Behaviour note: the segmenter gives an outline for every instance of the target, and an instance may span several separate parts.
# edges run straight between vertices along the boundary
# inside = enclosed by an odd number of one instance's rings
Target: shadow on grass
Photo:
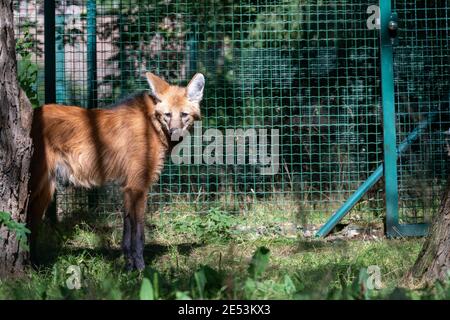
[[[114,231],[119,230],[121,240],[122,228],[122,219],[117,215],[108,216],[97,214],[89,214],[85,212],[67,215],[60,222],[54,223],[49,221],[45,221],[42,226],[39,234],[38,243],[38,252],[39,262],[38,267],[48,267],[56,263],[58,258],[65,255],[78,255],[85,254],[92,256],[100,257],[108,261],[114,261],[118,259],[122,256],[122,251],[120,247],[111,245],[111,236]],[[167,253],[170,248],[177,247],[179,253],[183,255],[188,255],[196,248],[203,246],[203,244],[197,243],[183,243],[176,245],[164,245],[149,243],[144,246],[144,258],[147,264],[158,257]],[[81,245],[67,245],[67,242],[74,238],[77,232],[77,226],[82,224],[88,225],[89,232],[96,235],[96,244],[94,248]],[[146,224],[145,228],[148,233],[154,231],[155,226],[151,224]]]
[[[332,241],[334,242],[324,240],[322,239],[314,239],[306,240],[308,239],[303,240],[303,239],[297,242],[296,252],[300,253],[303,252],[310,252],[332,250],[338,249],[343,250],[347,249],[349,245],[347,241]]]
[[[102,258],[109,261],[114,261],[118,259],[122,256],[122,250],[118,248],[105,247],[89,248],[77,247],[79,248],[70,248],[64,247],[59,249],[58,254],[61,255],[78,255],[85,254]],[[197,243],[181,243],[183,244],[173,245],[146,244],[144,250],[144,258],[147,264],[156,258],[165,254],[172,248],[176,247],[181,255],[188,255],[195,249],[204,245]],[[59,255],[48,256],[46,260],[41,262],[43,266],[47,265],[47,266],[55,263],[58,256]]]

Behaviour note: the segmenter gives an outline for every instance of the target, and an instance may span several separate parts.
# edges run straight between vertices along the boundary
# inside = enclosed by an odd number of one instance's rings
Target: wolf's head
[[[200,73],[195,74],[189,83],[186,87],[173,86],[151,72],[145,74],[150,87],[150,95],[155,99],[155,114],[163,129],[171,138],[172,141],[179,141],[192,126],[196,120],[200,120],[201,116],[200,109],[200,105],[203,95],[203,91],[205,84],[205,77]]]

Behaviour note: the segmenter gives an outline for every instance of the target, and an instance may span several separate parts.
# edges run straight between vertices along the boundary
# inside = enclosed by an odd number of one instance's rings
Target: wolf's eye
[[[188,116],[188,113],[182,112],[181,113],[181,117],[184,118]]]
[[[165,116],[170,118],[172,115],[170,112],[166,112],[168,113],[164,113]]]

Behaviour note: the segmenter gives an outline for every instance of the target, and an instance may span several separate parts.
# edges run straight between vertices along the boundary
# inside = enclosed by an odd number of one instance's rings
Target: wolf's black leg
[[[129,214],[124,213],[123,225],[123,229],[122,248],[123,252],[126,263],[126,269],[129,271],[133,269],[134,265],[131,253],[131,220]]]
[[[129,237],[131,244],[130,248],[131,252],[132,267],[138,270],[143,270],[145,266],[143,255],[144,249],[144,216],[146,201],[146,192],[139,190],[128,188],[125,191],[125,208],[127,213],[129,213],[130,237]]]
[[[144,255],[143,257],[144,251],[144,245],[145,241],[144,230],[144,223],[142,222],[137,222],[135,231],[133,251],[132,256],[133,254],[134,265],[137,270],[142,270],[145,268]]]

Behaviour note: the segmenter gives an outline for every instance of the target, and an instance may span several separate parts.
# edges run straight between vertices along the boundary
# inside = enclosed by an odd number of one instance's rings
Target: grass
[[[289,211],[260,210],[242,215],[230,215],[218,209],[210,209],[207,214],[200,215],[188,210],[177,215],[157,214],[148,217],[146,224],[147,236],[145,258],[148,266],[144,273],[124,272],[124,262],[120,252],[121,229],[120,215],[69,215],[55,227],[44,224],[39,251],[43,265],[37,270],[28,270],[23,279],[0,280],[0,299],[206,299],[384,299],[388,298],[431,299],[450,299],[450,285],[438,284],[432,288],[413,291],[399,288],[401,278],[414,262],[422,246],[423,239],[390,240],[382,238],[375,240],[341,240],[329,241],[302,237],[296,226],[298,219]],[[381,289],[371,289],[367,285],[370,276],[366,270],[371,265],[379,266],[381,278]],[[81,289],[69,290],[72,275],[69,266],[78,266],[81,273]]]

